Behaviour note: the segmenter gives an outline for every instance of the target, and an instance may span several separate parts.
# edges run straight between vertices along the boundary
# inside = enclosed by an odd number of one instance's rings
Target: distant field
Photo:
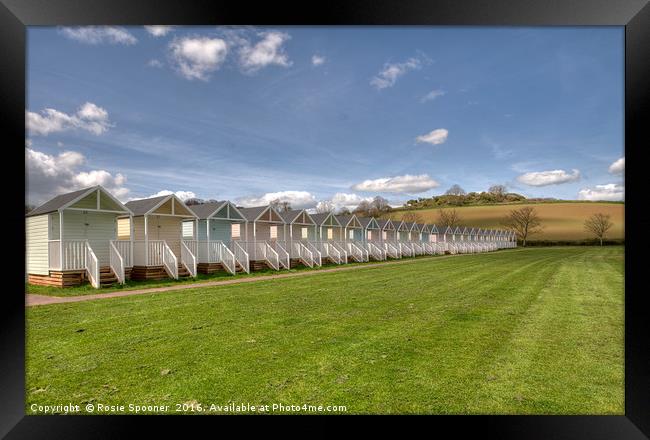
[[[591,238],[583,229],[583,221],[594,213],[610,214],[614,226],[605,238],[612,239],[624,239],[624,204],[610,203],[568,203],[531,204],[458,207],[457,209],[464,225],[484,227],[499,227],[503,218],[513,209],[518,209],[524,206],[532,206],[538,211],[544,226],[544,231],[531,237],[532,240],[579,240]],[[389,215],[393,219],[401,219],[406,212],[414,212],[420,215],[425,223],[435,223],[438,217],[438,208],[396,212]]]

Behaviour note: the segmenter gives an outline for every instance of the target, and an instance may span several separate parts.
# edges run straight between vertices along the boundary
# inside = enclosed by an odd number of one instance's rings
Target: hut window
[[[307,239],[308,237],[308,228],[306,227],[302,227],[301,230],[301,238],[303,239]]]
[[[332,240],[333,238],[333,230],[332,228],[328,228],[327,231],[327,238],[328,240]]]
[[[372,238],[372,231],[368,230],[367,233],[367,240],[371,240]]]
[[[194,222],[192,221],[187,221],[182,223],[182,234],[184,238],[192,238],[194,233],[193,229],[194,227]]]
[[[273,239],[277,239],[277,227],[276,225],[272,225],[271,227],[270,225],[270,238]]]
[[[437,240],[437,236],[432,234],[431,236],[430,234],[430,241],[432,242],[436,242]]]
[[[412,234],[413,233],[409,232],[408,237],[409,240],[412,240]]]
[[[352,239],[354,238],[354,232],[353,230],[349,230],[349,238]]]
[[[386,231],[382,231],[382,239],[385,240],[387,239],[387,233]]]
[[[235,239],[236,238],[240,238],[240,224],[236,223],[232,224],[231,225],[231,238]]]

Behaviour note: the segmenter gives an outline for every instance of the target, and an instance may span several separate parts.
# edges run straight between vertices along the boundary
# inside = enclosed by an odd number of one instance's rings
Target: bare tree
[[[360,216],[368,216],[371,209],[371,203],[365,200],[364,200],[354,209],[353,213]]]
[[[595,213],[584,222],[584,229],[588,232],[594,235],[600,242],[600,246],[602,246],[604,237],[608,230],[612,228],[613,224],[610,220],[610,215],[606,215],[601,213]]]
[[[349,215],[351,214],[350,210],[346,207],[341,207],[338,212],[338,215]]]
[[[329,213],[334,211],[335,209],[334,204],[330,201],[325,200],[327,201],[322,201],[318,203],[315,209],[317,213]]]
[[[280,212],[286,212],[291,210],[292,209],[289,201],[282,201],[279,199],[274,199],[268,204],[270,205]]]
[[[378,215],[383,213],[388,212],[392,209],[387,199],[380,196],[376,196],[371,203],[371,209],[374,215]]]
[[[457,184],[453,184],[445,193],[447,195],[461,196],[466,194],[466,191]]]
[[[437,224],[442,227],[446,228],[447,227],[455,227],[460,225],[461,219],[459,214],[456,209],[438,209],[438,217]]]
[[[424,223],[420,214],[413,211],[409,211],[402,216],[402,220],[406,222],[407,222],[419,223],[417,224]]]
[[[504,226],[516,232],[517,236],[521,239],[524,247],[526,246],[527,238],[531,235],[541,232],[543,228],[541,224],[541,220],[534,207],[524,207],[517,210],[512,210],[502,222]]]
[[[507,193],[507,187],[504,185],[497,184],[499,185],[492,185],[488,190],[489,193],[502,197],[503,196]]]

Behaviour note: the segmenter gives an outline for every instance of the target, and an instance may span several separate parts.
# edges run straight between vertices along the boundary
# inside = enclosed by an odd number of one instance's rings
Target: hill
[[[614,225],[605,238],[619,240],[624,238],[624,203],[592,202],[588,203],[574,202],[556,202],[554,203],[530,203],[455,207],[461,218],[462,224],[468,226],[495,228],[501,226],[501,221],[511,210],[526,206],[533,206],[540,215],[544,228],[542,232],[531,237],[531,241],[540,240],[582,240],[592,238],[583,229],[583,221],[594,213],[609,214]],[[406,213],[414,213],[420,216],[422,221],[428,223],[436,223],[438,216],[438,208],[428,208],[430,209],[400,210],[391,212],[383,216],[400,220]]]

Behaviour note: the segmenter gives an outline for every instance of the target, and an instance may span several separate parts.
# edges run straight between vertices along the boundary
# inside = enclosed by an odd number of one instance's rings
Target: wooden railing
[[[100,283],[99,264],[97,258],[89,244],[88,241],[84,241],[85,250],[84,253],[85,260],[84,265],[85,268],[89,277],[89,281],[94,288],[100,288]]]
[[[110,266],[115,274],[117,279],[120,284],[125,284],[125,267],[124,260],[113,240],[110,243]]]
[[[185,266],[192,277],[196,277],[197,273],[197,264],[195,255],[185,241],[181,241],[181,263]],[[196,242],[193,243],[196,245]],[[196,249],[196,246],[193,247]]]
[[[154,254],[154,258],[153,261],[150,255],[148,260],[157,262],[159,257],[161,259],[161,263],[164,267],[170,277],[174,279],[178,279],[178,262],[177,258],[171,249],[166,243],[165,241],[158,241],[154,243],[150,242],[150,249],[154,249],[156,250],[161,249],[161,254]],[[156,263],[151,265],[157,265]]]
[[[286,242],[282,242],[274,240],[268,243],[278,256],[278,267],[284,267],[286,270],[290,269],[290,256],[287,250],[288,248]]]
[[[387,256],[389,256],[392,258],[401,258],[401,254],[398,248],[396,247],[392,244],[388,242],[384,242],[384,248],[386,252]]]
[[[305,265],[309,267],[313,267],[314,263],[313,258],[313,253],[301,242],[297,241],[293,241],[289,243],[289,247],[290,255],[292,259],[298,259],[302,261]]]
[[[232,241],[232,245],[236,262],[241,266],[246,273],[250,273],[250,269],[249,256],[247,252],[245,251],[244,247],[240,245],[238,241]]]
[[[331,241],[331,245],[340,253],[342,261],[347,264],[348,262],[348,255],[347,248],[344,243],[341,242]]]
[[[320,251],[310,242],[308,241],[303,242],[303,243],[309,251],[311,251],[313,259],[313,263],[318,266],[322,266],[322,255]]]
[[[369,256],[372,255],[372,257],[376,260],[385,260],[385,250],[381,249],[375,244],[371,242],[367,242],[369,243],[366,243]]]
[[[363,250],[356,245],[356,244],[351,242],[347,242],[346,244],[349,255],[358,262],[364,262],[365,260]]]
[[[415,255],[423,255],[424,253],[423,248],[417,243],[414,242],[410,244],[413,250]]]
[[[397,245],[399,249],[402,256],[412,257],[413,255],[413,251],[411,247],[406,243],[400,242],[398,242]]]
[[[111,244],[115,247],[117,251],[123,260],[123,264],[124,268],[133,267],[133,260],[131,244],[131,240],[111,240]]]

